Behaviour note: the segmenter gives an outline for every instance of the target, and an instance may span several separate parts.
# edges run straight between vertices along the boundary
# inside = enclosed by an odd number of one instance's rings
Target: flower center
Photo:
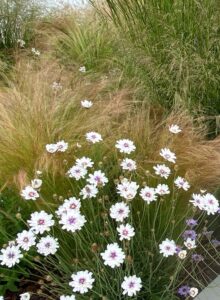
[[[8,254],[8,258],[11,259],[12,259],[16,256],[15,255],[13,252],[9,252]]]
[[[25,237],[23,240],[23,242],[27,243],[29,241],[28,237]]]
[[[75,224],[76,220],[76,218],[72,217],[68,219],[68,221],[70,225]]]
[[[129,288],[133,288],[135,284],[135,283],[131,281],[129,284]]]
[[[123,233],[123,235],[127,236],[128,234],[128,230],[124,229],[122,233]]]
[[[117,255],[116,252],[111,252],[110,255],[111,258],[114,259],[118,256]]]
[[[45,247],[48,248],[50,248],[51,245],[50,242],[46,242],[48,243],[45,243]]]
[[[43,219],[39,219],[38,221],[38,225],[44,225],[45,224],[45,220]]]
[[[118,213],[121,214],[125,213],[124,212],[124,210],[123,209],[119,209]]]
[[[77,207],[76,204],[72,203],[70,206],[70,209],[75,209]]]
[[[85,278],[80,278],[79,281],[80,284],[84,284],[85,282]]]

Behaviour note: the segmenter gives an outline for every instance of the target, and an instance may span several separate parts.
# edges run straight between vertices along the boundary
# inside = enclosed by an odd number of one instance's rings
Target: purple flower
[[[182,252],[182,248],[181,247],[177,245],[176,248],[175,252],[176,250],[176,254],[178,254],[181,250]]]
[[[186,285],[181,286],[178,290],[178,294],[185,297],[189,295],[190,289],[190,287]]]
[[[197,225],[198,225],[198,224],[197,220],[196,220],[192,218],[188,219],[186,221],[187,226],[190,226],[192,228]]]
[[[183,235],[184,240],[187,240],[189,237],[191,240],[195,240],[197,236],[196,232],[193,230],[187,230],[183,233],[182,237]]]
[[[203,256],[199,254],[192,254],[192,260],[196,262],[200,262],[204,260]]]

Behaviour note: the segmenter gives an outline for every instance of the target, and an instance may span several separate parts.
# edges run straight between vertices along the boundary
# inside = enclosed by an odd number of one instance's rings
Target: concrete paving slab
[[[196,300],[220,300],[220,276],[218,276],[214,281],[199,294],[195,299]]]

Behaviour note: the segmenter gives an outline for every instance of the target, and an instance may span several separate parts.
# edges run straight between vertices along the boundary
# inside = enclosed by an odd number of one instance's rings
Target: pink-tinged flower
[[[89,132],[87,133],[86,134],[86,140],[94,144],[99,142],[103,140],[102,137],[99,133],[95,132]]]
[[[179,126],[175,124],[176,125],[173,124],[169,126],[169,131],[174,134],[177,134],[181,132],[182,131]]]
[[[189,201],[194,205],[194,206],[200,208],[198,209],[203,210],[204,206],[204,197],[200,194],[193,194],[192,196],[192,200]]]
[[[160,250],[160,253],[162,253],[164,257],[173,256],[176,252],[176,245],[174,241],[172,240],[166,239],[166,240],[162,242],[159,246]]]
[[[67,175],[71,178],[73,178],[77,180],[77,181],[83,178],[85,178],[86,174],[87,174],[87,170],[84,168],[76,165],[72,167],[68,170]]]
[[[16,239],[18,246],[20,246],[23,250],[27,251],[29,250],[31,246],[35,245],[36,237],[34,233],[30,230],[29,231],[25,230],[21,231],[23,232],[17,234],[17,238]]]
[[[161,148],[160,155],[161,156],[166,160],[170,162],[175,163],[176,161],[176,157],[175,153],[171,152],[170,149],[167,148],[163,148],[162,150]]]
[[[51,214],[47,214],[45,211],[41,211],[39,212],[35,212],[31,214],[31,219],[27,221],[32,230],[37,234],[42,234],[47,231],[50,231],[51,226],[55,225],[54,224],[53,216]]]
[[[175,179],[175,180],[174,182],[178,189],[182,189],[186,191],[190,188],[190,186],[188,182],[188,181],[183,178],[179,176]]]
[[[158,185],[155,190],[156,194],[160,195],[161,196],[170,194],[170,191],[168,185],[164,184],[158,184]]]
[[[136,168],[136,162],[133,160],[128,158],[124,158],[126,159],[123,159],[120,165],[121,166],[123,170],[132,171],[136,170],[137,166]]]
[[[152,168],[155,170],[155,174],[166,179],[168,178],[171,172],[170,168],[163,164],[158,164]]]
[[[139,186],[136,182],[130,181],[126,178],[123,178],[121,181],[121,183],[117,185],[117,190],[121,197],[122,197],[128,200],[131,200],[136,196]]]
[[[184,243],[184,244],[187,248],[188,249],[190,250],[196,248],[195,240],[193,240],[190,238],[186,239],[186,241]]]
[[[178,257],[181,259],[185,259],[187,254],[187,251],[186,250],[182,250],[178,252]]]
[[[77,166],[85,169],[93,167],[94,163],[90,158],[86,157],[81,157],[83,158],[78,159],[80,158],[76,159],[76,163],[75,165]]]
[[[65,214],[61,215],[61,219],[59,222],[62,226],[63,224],[62,229],[69,231],[74,232],[81,229],[84,225],[86,222],[86,220],[84,216],[79,213],[79,211],[77,211],[71,210],[73,211],[69,211]]]
[[[119,234],[119,239],[122,240],[130,240],[135,234],[134,227],[133,227],[129,224],[121,224],[121,225],[117,227],[117,230]]]
[[[119,202],[111,206],[110,210],[110,214],[111,218],[112,218],[119,222],[123,222],[124,219],[127,218],[130,212],[128,205],[123,202]]]
[[[88,177],[87,182],[91,185],[98,186],[96,187],[101,187],[105,185],[107,182],[108,184],[108,179],[103,172],[100,171],[102,170],[97,170],[99,171],[95,171],[93,174],[89,174],[89,179]]]
[[[73,210],[78,211],[80,210],[81,204],[80,200],[75,198],[76,197],[72,197],[68,199],[63,200],[65,201],[64,202],[61,206],[59,206],[57,211],[56,212],[57,215],[60,216],[63,214],[65,214],[69,211]]]
[[[88,109],[92,107],[93,103],[92,101],[86,99],[82,101],[81,102],[81,106]]]
[[[102,257],[104,261],[104,264],[109,266],[112,268],[118,267],[123,263],[125,258],[125,254],[122,249],[121,249],[117,243],[107,244],[107,249],[102,253],[100,254]]]
[[[83,199],[88,199],[95,198],[98,193],[98,190],[96,186],[87,184],[81,191],[80,194],[81,195]]]
[[[16,264],[20,262],[20,260],[23,256],[19,248],[19,246],[11,245],[4,249],[1,249],[0,257],[1,265],[5,265],[10,268],[14,266]]]
[[[149,204],[152,202],[157,200],[157,197],[155,189],[147,186],[143,188],[142,188],[140,192],[140,194],[141,198]]]
[[[140,278],[135,275],[131,276],[128,276],[130,277],[125,276],[121,286],[123,290],[123,295],[126,295],[130,297],[135,296],[136,296],[137,292],[139,292],[140,291],[142,287],[142,283],[141,278]]]
[[[93,274],[87,270],[85,271],[80,271],[76,273],[71,275],[72,280],[69,284],[73,289],[74,292],[78,292],[81,294],[87,293],[93,286],[93,284],[95,280],[92,276]]]
[[[219,204],[218,200],[214,197],[215,196],[209,193],[207,193],[207,194],[203,196],[204,202],[204,209],[207,213],[208,215],[213,214],[213,215],[218,212],[219,208]]]
[[[21,194],[21,196],[26,200],[35,200],[40,197],[39,196],[39,195],[37,191],[30,186],[25,187],[22,191]]]
[[[38,253],[44,255],[44,256],[53,255],[56,253],[59,246],[57,238],[53,238],[52,236],[47,235],[46,237],[42,237],[39,241],[36,246],[37,248]]]
[[[35,180],[34,178],[31,182],[31,185],[33,189],[39,189],[40,188],[42,184],[42,180],[37,178]]]
[[[68,143],[67,143],[63,140],[61,141],[60,141],[56,143],[58,153],[59,152],[65,152],[68,148]]]
[[[119,152],[129,154],[134,151],[135,151],[136,147],[133,142],[134,141],[132,141],[128,139],[122,139],[117,141],[115,146],[118,150],[119,148]]]

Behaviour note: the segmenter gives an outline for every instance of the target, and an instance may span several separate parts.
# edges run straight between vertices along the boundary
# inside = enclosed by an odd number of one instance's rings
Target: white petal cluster
[[[103,260],[104,260],[104,264],[109,266],[112,268],[118,267],[123,263],[125,258],[125,254],[122,249],[121,249],[117,243],[107,244],[107,249],[103,252],[99,255],[101,255]]]
[[[81,106],[88,109],[92,107],[93,103],[92,101],[86,99],[81,101]]]
[[[55,144],[47,144],[46,147],[47,152],[51,153],[60,152],[65,152],[68,148],[68,143],[67,143],[63,140],[60,141]]]
[[[37,248],[38,253],[44,255],[44,256],[53,255],[57,252],[57,250],[59,247],[58,240],[55,238],[51,236],[47,235],[46,237],[42,237],[39,241],[36,246]]]
[[[89,174],[89,179],[88,177],[87,182],[91,185],[98,186],[96,187],[104,186],[107,182],[108,184],[108,179],[105,175],[101,170],[97,170],[99,171],[95,171],[93,174]]]
[[[0,257],[1,265],[4,265],[8,267],[9,268],[13,267],[16,264],[20,262],[20,260],[23,256],[19,248],[19,246],[11,245],[10,244],[7,248],[3,249],[1,249]]]
[[[31,246],[35,245],[36,237],[36,236],[33,231],[29,230],[30,231],[24,230],[22,232],[17,234],[16,243],[17,241],[18,246],[20,246],[23,250],[27,251],[29,250]]]
[[[166,179],[168,178],[171,173],[171,171],[169,167],[168,167],[164,164],[158,164],[152,168],[155,170],[155,174]]]
[[[119,202],[111,206],[110,210],[110,214],[111,218],[115,219],[118,222],[123,222],[123,220],[129,216],[130,210],[128,205],[123,202]]]
[[[147,187],[142,188],[140,192],[140,194],[141,198],[149,204],[152,202],[157,200],[157,195],[155,189],[151,187],[145,186]]]
[[[161,156],[166,160],[170,162],[175,163],[176,161],[176,156],[174,152],[170,151],[171,150],[167,148],[163,148],[162,150],[161,148],[160,155]]]
[[[208,215],[212,215],[216,214],[219,210],[219,202],[214,195],[210,194],[211,193],[208,193],[204,194],[193,194],[192,196],[192,200],[189,201],[194,205],[194,206],[199,208],[201,210],[206,211]]]
[[[37,191],[31,186],[27,186],[22,190],[21,195],[25,200],[35,200],[33,201],[37,200],[38,197],[39,199],[39,195]]]
[[[120,151],[118,152],[129,154],[133,152],[134,150],[135,152],[136,146],[135,147],[134,142],[128,139],[122,139],[117,141],[115,147]]]
[[[131,276],[128,276],[130,277],[125,276],[121,286],[123,290],[123,295],[126,295],[130,297],[135,296],[136,296],[137,292],[139,292],[140,291],[142,287],[142,283],[141,278],[140,278],[135,275]]]
[[[100,142],[103,140],[101,135],[99,133],[95,132],[90,132],[86,133],[86,140],[92,143],[93,144]]]
[[[136,182],[132,181],[130,181],[126,178],[124,178],[120,181],[122,182],[117,185],[117,191],[121,197],[127,199],[127,200],[131,200],[136,196],[139,186]]]
[[[174,182],[178,189],[182,189],[186,191],[190,188],[190,186],[187,180],[179,176],[175,179],[175,180]]]
[[[176,252],[176,245],[174,241],[172,240],[167,239],[165,240],[159,245],[160,253],[162,253],[164,257],[173,256]]]
[[[87,293],[93,286],[93,284],[95,280],[92,276],[93,274],[87,270],[85,271],[80,271],[76,273],[71,275],[72,280],[69,284],[73,289],[74,292],[78,292],[81,294]]]
[[[41,211],[39,212],[35,212],[31,214],[31,219],[27,221],[32,230],[37,234],[42,234],[47,231],[50,231],[50,229],[54,224],[53,216],[51,214],[47,214],[45,211]]]
[[[137,166],[136,167],[136,162],[133,160],[128,158],[124,158],[126,159],[123,159],[120,165],[121,166],[123,170],[128,171],[132,171],[136,170]]]
[[[169,131],[174,134],[177,134],[181,132],[182,131],[178,125],[174,124],[173,124],[169,126]]]
[[[129,224],[121,224],[121,225],[117,227],[117,230],[119,235],[119,239],[122,240],[130,240],[135,234],[134,227]]]

